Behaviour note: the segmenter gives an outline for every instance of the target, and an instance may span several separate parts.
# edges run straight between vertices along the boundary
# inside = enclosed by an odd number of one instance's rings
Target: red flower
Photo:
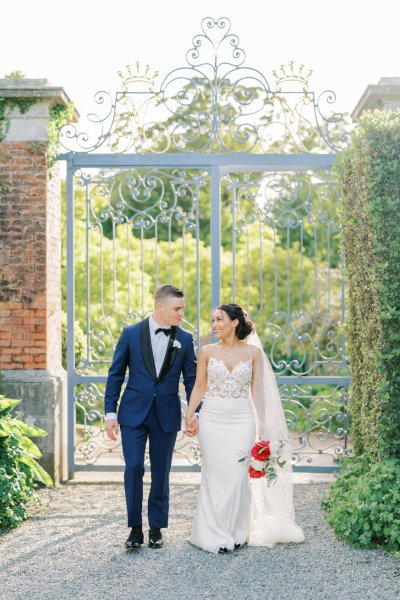
[[[260,478],[264,476],[265,475],[264,471],[259,471],[250,466],[249,469],[249,476],[252,478]]]
[[[270,446],[270,442],[265,440],[261,440],[256,443],[253,447],[251,451],[251,455],[254,459],[259,461],[264,462],[270,458],[271,454]]]

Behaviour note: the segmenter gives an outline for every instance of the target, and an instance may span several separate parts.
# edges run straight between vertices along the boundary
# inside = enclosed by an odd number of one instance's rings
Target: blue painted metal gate
[[[260,71],[244,65],[245,56],[227,18],[202,20],[202,33],[194,38],[185,67],[172,70],[158,87],[148,68],[142,72],[138,64],[121,73],[122,89],[113,96],[100,91],[95,97],[104,115],[88,115],[88,130],[83,134],[72,124],[65,125],[59,139],[68,152],[59,157],[67,161],[67,299],[68,327],[69,461],[70,477],[76,470],[123,469],[121,447],[104,438],[103,396],[107,372],[121,328],[151,313],[154,286],[169,281],[185,290],[186,301],[185,327],[193,332],[198,346],[210,341],[210,310],[220,302],[235,301],[247,307],[277,375],[295,453],[297,471],[328,471],[334,469],[336,458],[349,450],[348,429],[348,387],[350,383],[343,328],[345,320],[345,288],[342,244],[338,219],[340,196],[333,170],[336,150],[347,142],[340,113],[325,114],[335,96],[329,91],[317,97],[309,88],[310,73],[292,63],[273,72],[274,88]],[[201,458],[197,442],[179,434],[172,468],[177,471],[199,469]],[[84,335],[78,348],[80,329]]]

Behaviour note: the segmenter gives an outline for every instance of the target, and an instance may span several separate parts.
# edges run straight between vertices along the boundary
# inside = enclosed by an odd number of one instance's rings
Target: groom
[[[178,388],[180,376],[182,372],[188,402],[194,385],[196,373],[196,361],[192,334],[179,327],[184,313],[184,294],[177,288],[169,284],[159,286],[155,292],[155,309],[151,316],[138,323],[124,328],[116,346],[112,364],[109,370],[105,393],[105,404],[106,432],[112,440],[116,440],[119,425],[121,429],[122,445],[125,462],[124,483],[129,527],[131,531],[125,545],[129,549],[136,548],[143,544],[142,516],[144,457],[147,439],[149,439],[149,449],[151,468],[151,487],[148,502],[149,546],[153,548],[161,547],[163,543],[161,528],[168,527],[169,491],[169,474],[177,433],[181,427],[181,409]],[[120,402],[118,415],[116,414],[120,393],[127,367],[129,371],[128,381]],[[195,418],[190,433],[195,434],[197,427]]]

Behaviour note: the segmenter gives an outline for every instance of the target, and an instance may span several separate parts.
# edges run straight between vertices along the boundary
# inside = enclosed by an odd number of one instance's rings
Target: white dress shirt
[[[171,337],[167,336],[162,332],[159,332],[156,336],[155,331],[160,327],[168,329],[171,327],[165,327],[160,325],[154,320],[153,316],[149,316],[149,325],[151,344],[157,377],[162,367],[170,338]],[[106,413],[105,418],[107,420],[113,419],[117,419],[117,413]]]

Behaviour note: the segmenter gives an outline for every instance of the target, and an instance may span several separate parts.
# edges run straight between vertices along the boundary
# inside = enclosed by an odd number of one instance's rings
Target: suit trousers
[[[169,476],[177,432],[168,433],[163,431],[159,422],[156,409],[156,402],[154,397],[152,405],[144,421],[137,427],[121,425],[122,446],[125,461],[124,482],[128,521],[128,527],[142,526],[143,482],[144,470],[144,458],[147,440],[149,440],[149,450],[151,469],[151,486],[148,501],[148,521],[150,527],[163,528],[168,527],[169,493]]]

